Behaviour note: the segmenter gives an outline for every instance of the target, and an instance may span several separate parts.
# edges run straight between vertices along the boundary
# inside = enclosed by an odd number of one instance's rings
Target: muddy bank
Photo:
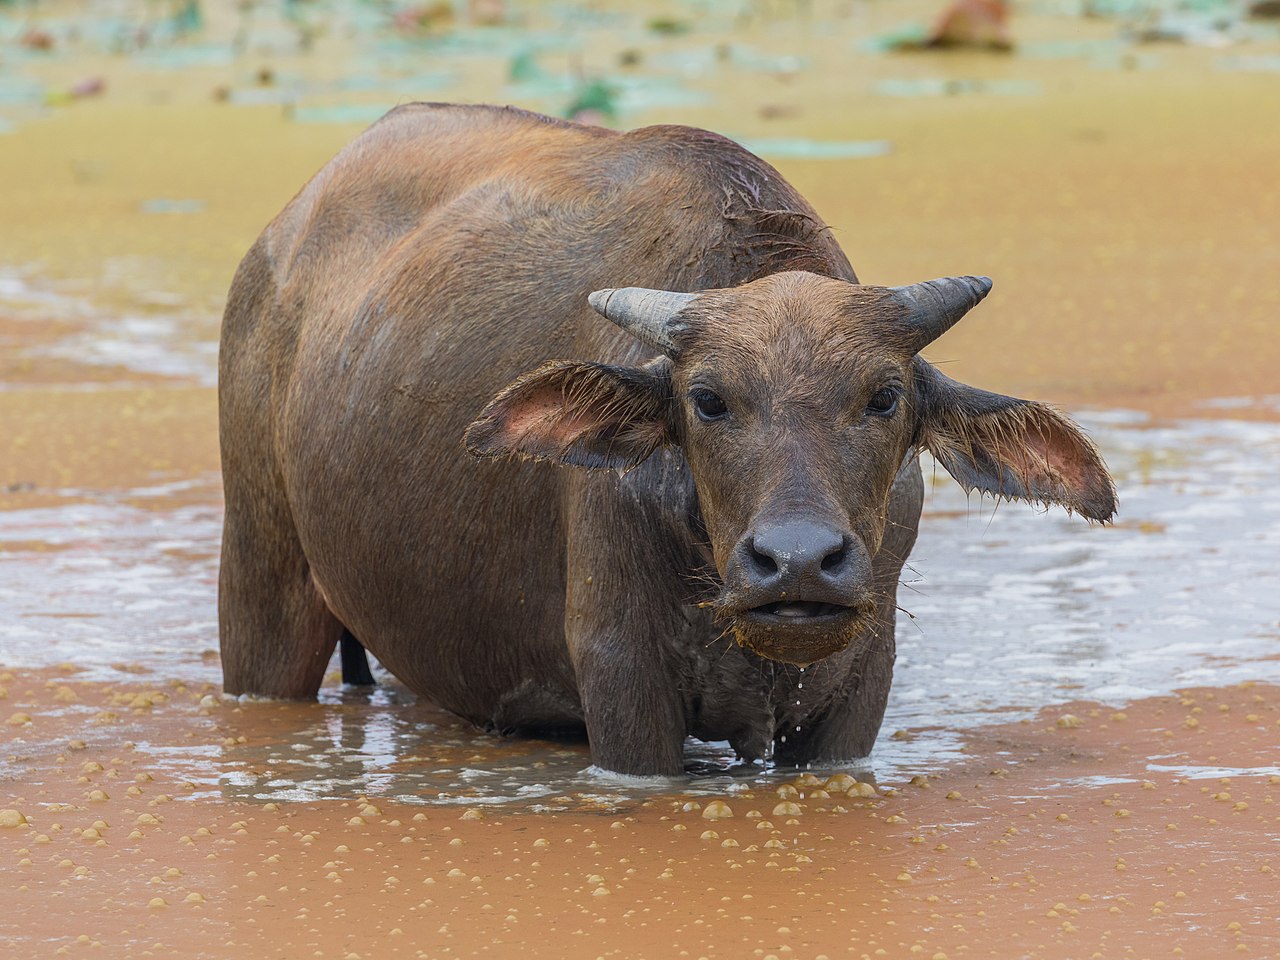
[[[209,685],[78,682],[74,671],[6,671],[4,779],[15,786],[0,844],[9,891],[0,928],[12,956],[75,952],[99,944],[109,956],[468,956],[787,957],[1270,956],[1280,947],[1273,911],[1279,862],[1269,836],[1275,832],[1280,688],[1249,683],[1138,701],[1121,711],[1090,703],[1063,704],[1024,722],[985,727],[966,736],[959,759],[944,769],[859,786],[849,774],[778,774],[711,797],[675,784],[602,785],[600,795],[574,794],[551,806],[446,806],[391,802],[370,793],[341,800],[255,803],[226,772],[240,755],[287,735],[298,713],[361,712],[362,705],[235,704],[216,699]],[[402,766],[431,764],[436,746],[424,739],[424,755],[400,757]],[[491,749],[471,757],[483,768]]]

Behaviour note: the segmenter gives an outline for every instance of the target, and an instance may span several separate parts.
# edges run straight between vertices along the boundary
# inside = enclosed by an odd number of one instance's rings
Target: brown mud
[[[285,107],[214,98],[261,84],[264,68],[324,86],[356,60],[352,41],[336,30],[310,52],[253,52],[230,63],[159,72],[117,55],[32,56],[10,62],[55,89],[101,74],[105,94],[0,120],[0,612],[0,791],[0,956],[445,957],[1203,957],[1280,955],[1275,903],[1280,687],[1239,679],[1274,676],[1280,618],[1274,602],[1274,461],[1278,436],[1215,418],[1280,420],[1280,284],[1280,140],[1275,73],[1221,69],[1227,53],[1194,44],[1131,48],[1114,63],[1030,55],[1034,44],[1110,42],[1117,24],[1018,6],[1010,26],[1025,53],[871,56],[859,44],[910,19],[930,22],[938,5],[916,1],[814,6],[831,27],[788,15],[722,23],[659,43],[632,12],[591,32],[587,48],[545,56],[548,67],[599,69],[642,47],[641,72],[666,55],[700,56],[723,40],[805,63],[747,74],[718,68],[689,80],[704,102],[631,111],[617,125],[682,121],[750,138],[887,141],[885,154],[847,161],[769,157],[827,218],[865,282],[900,283],[953,273],[990,273],[994,294],[930,353],[955,378],[1109,417],[1136,410],[1151,443],[1103,449],[1126,466],[1115,529],[1009,528],[942,501],[925,517],[922,562],[963,558],[937,574],[933,599],[905,598],[940,645],[947,631],[1007,630],[1008,693],[960,722],[998,639],[924,665],[907,644],[896,695],[902,730],[884,730],[880,785],[759,770],[656,784],[584,778],[585,745],[496,741],[384,686],[368,697],[327,684],[319,704],[237,703],[219,697],[212,604],[219,504],[214,357],[219,308],[237,261],[264,224],[362,124],[303,124]],[[512,92],[503,55],[458,58],[454,85],[419,98],[553,105]],[[1018,569],[1044,561],[1047,538],[1072,556],[1001,584],[975,607],[992,563]],[[1087,672],[1169,638],[1167,661],[1127,660],[1109,688]],[[885,96],[876,85],[941,79],[958,84],[945,96]],[[939,554],[937,530],[957,528],[974,552]],[[1260,62],[1280,51],[1280,36],[1241,45]],[[1036,611],[1031,626],[991,617],[993,606]],[[1026,647],[1042,672],[1026,681],[1016,653]],[[1166,593],[1131,572],[1168,570]],[[52,3],[39,9],[79,17],[83,5]],[[1235,539],[1222,545],[1203,532],[1218,524]],[[1192,430],[1160,432],[1187,418],[1206,419]],[[872,784],[872,766],[841,773]],[[208,12],[217,30],[234,5]],[[1169,665],[1185,654],[1187,683]]]
[[[0,821],[0,859],[7,882],[0,934],[14,957],[62,954],[215,957],[543,956],[582,957],[1032,957],[1274,956],[1280,945],[1274,912],[1280,856],[1266,839],[1278,831],[1280,688],[1248,683],[1137,701],[1121,711],[1089,703],[1067,703],[1020,723],[990,725],[969,734],[958,762],[893,787],[860,785],[849,774],[778,776],[776,783],[714,797],[673,787],[601,808],[593,797],[567,797],[558,809],[538,812],[389,802],[372,795],[312,802],[253,802],[218,784],[219,769],[290,727],[299,713],[360,707],[221,702],[210,685],[77,682],[75,669],[4,673],[9,734],[4,761],[15,793]]]

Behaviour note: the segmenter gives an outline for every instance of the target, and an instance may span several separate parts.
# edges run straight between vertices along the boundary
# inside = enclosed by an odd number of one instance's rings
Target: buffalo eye
[[[695,411],[700,420],[707,422],[711,422],[723,419],[728,415],[727,407],[723,399],[713,392],[705,389],[695,389],[690,395]]]
[[[868,402],[866,409],[867,414],[880,417],[889,417],[896,411],[899,400],[899,391],[892,387],[886,387],[874,394]]]

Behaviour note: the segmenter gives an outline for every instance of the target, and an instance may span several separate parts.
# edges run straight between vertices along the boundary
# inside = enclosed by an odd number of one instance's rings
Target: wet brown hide
[[[237,273],[224,322],[219,387],[227,507],[219,606],[225,685],[228,692],[308,697],[344,628],[414,691],[473,722],[507,732],[586,729],[596,765],[634,774],[679,774],[685,736],[729,740],[744,757],[801,762],[865,756],[880,724],[892,674],[896,580],[914,541],[923,491],[915,452],[930,405],[913,398],[922,367],[892,328],[888,290],[861,286],[821,219],[769,165],[707,131],[657,126],[618,135],[509,109],[418,104],[394,110],[324,168],[266,230]],[[830,621],[756,623],[781,599],[743,581],[744,537],[762,524],[798,520],[844,532],[845,577],[837,593],[789,598],[834,613]],[[699,293],[675,357],[662,358],[589,309],[591,291],[627,286]],[[728,417],[706,423],[694,406],[710,390],[725,401]],[[1065,473],[1061,490],[1031,490],[1036,498],[1082,499]],[[797,666],[821,658],[799,695]],[[631,469],[572,471],[542,462]],[[998,442],[989,454],[1006,458],[1014,448]]]

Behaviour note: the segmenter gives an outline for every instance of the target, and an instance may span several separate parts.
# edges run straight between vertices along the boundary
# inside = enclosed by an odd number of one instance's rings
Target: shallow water
[[[925,583],[900,594],[900,602],[917,617],[918,632],[900,624],[897,680],[888,723],[917,726],[943,716],[952,727],[976,711],[1038,706],[1072,697],[1117,703],[1189,686],[1275,678],[1280,670],[1280,574],[1274,561],[1280,541],[1280,497],[1275,482],[1280,456],[1280,427],[1272,423],[1237,421],[1187,421],[1153,427],[1141,414],[1083,413],[1079,418],[1099,444],[1121,491],[1117,524],[1093,528],[1054,509],[1045,516],[1018,504],[977,505],[962,514],[952,485],[940,471],[911,565],[926,574]]]
[[[1062,513],[965,497],[941,470],[925,465],[930,487],[918,543],[900,591],[899,660],[884,729],[872,758],[855,767],[890,782],[954,761],[969,728],[1032,716],[1040,708],[1074,699],[1117,705],[1187,687],[1280,679],[1280,573],[1273,562],[1280,542],[1280,496],[1273,479],[1280,459],[1280,425],[1268,422],[1191,421],[1154,425],[1142,414],[1119,412],[1081,414],[1115,473],[1122,498],[1118,524],[1094,527]],[[79,680],[119,680],[122,674],[217,684],[216,573],[221,514],[216,475],[195,480],[113,492],[63,490],[74,504],[0,512],[0,637],[5,664],[22,668],[73,662]],[[679,784],[624,780],[590,769],[586,745],[498,740],[421,703],[385,676],[372,695],[327,684],[321,708],[246,703],[231,723],[253,734],[265,723],[283,725],[213,767],[201,789],[260,799],[338,798],[366,792],[409,802],[607,805],[649,791],[733,792],[785,774],[735,762],[727,744],[689,742],[688,769],[697,779]],[[140,729],[139,751],[152,749]]]
[[[1117,705],[1186,687],[1280,679],[1280,572],[1273,563],[1280,542],[1279,423],[1235,420],[1153,421],[1141,412],[1086,410],[1079,414],[1115,473],[1121,502],[1117,524],[1103,528],[1051,510],[968,497],[926,458],[927,499],[920,537],[899,593],[898,662],[885,724],[872,758],[854,766],[863,774],[893,782],[956,760],[968,729],[1032,716],[1044,707],[1080,699]],[[79,680],[110,682],[128,676],[218,685],[216,584],[221,515],[219,477],[214,473],[132,489],[45,489],[39,507],[0,511],[0,662],[25,669],[73,662]],[[387,676],[373,694],[340,688],[334,674],[322,693],[322,708],[246,703],[234,719],[253,743],[212,767],[202,786],[231,796],[282,799],[341,797],[367,792],[411,802],[610,805],[624,797],[672,789],[710,793],[740,790],[786,775],[736,762],[727,744],[689,742],[687,767],[694,781],[642,783],[591,770],[586,745],[498,740],[419,702]],[[212,384],[216,377],[216,321],[173,297],[130,294],[142,280],[122,265],[114,272],[125,306],[113,312],[14,270],[0,276],[0,302],[10,318],[59,321],[58,334],[21,345],[32,364],[58,358],[111,366],[125,384],[132,376]],[[1227,412],[1258,399],[1225,397],[1202,405]],[[161,761],[190,766],[194,757],[179,753]],[[143,752],[151,748],[144,726],[135,735]],[[262,739],[260,722],[283,727]]]

